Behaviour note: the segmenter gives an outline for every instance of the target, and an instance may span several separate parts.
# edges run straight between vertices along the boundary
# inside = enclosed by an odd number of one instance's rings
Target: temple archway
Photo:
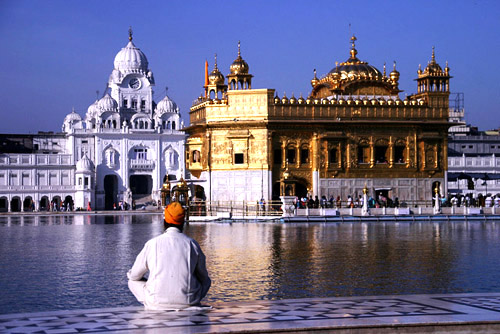
[[[11,208],[11,212],[20,212],[21,210],[21,200],[20,198],[16,196],[11,199],[11,204],[10,202]]]
[[[105,202],[105,210],[112,210],[114,205],[117,204],[118,183],[118,179],[116,175],[111,175],[111,174],[105,176],[104,180]]]

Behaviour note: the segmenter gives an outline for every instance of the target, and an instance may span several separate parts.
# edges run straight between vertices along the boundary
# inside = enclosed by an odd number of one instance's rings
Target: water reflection
[[[383,223],[276,224],[272,223],[190,224],[184,232],[197,240],[207,256],[207,264],[213,283],[206,302],[338,296],[420,293],[485,292],[499,291],[500,274],[497,269],[500,264],[500,230],[497,222],[456,222]],[[146,241],[163,232],[162,219],[159,215],[91,216],[87,215],[21,216],[0,216],[0,287],[0,313],[27,312],[49,310],[137,305],[127,288],[125,274]]]

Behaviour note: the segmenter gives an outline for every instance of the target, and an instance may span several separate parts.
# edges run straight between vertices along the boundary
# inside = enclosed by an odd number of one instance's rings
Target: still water
[[[213,283],[205,302],[269,299],[365,295],[472,292],[500,292],[500,222],[469,222],[457,221],[433,223],[331,223],[309,224],[249,223],[222,224],[218,223],[199,223],[186,226],[185,233],[198,241],[207,257],[207,266]],[[127,287],[126,273],[147,240],[162,233],[163,226],[159,215],[134,215],[130,216],[90,216],[0,217],[0,314],[9,313],[138,305]]]

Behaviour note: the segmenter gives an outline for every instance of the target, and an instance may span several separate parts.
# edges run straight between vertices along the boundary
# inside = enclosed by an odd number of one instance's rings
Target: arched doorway
[[[60,211],[61,205],[62,205],[62,201],[60,196],[54,196],[52,200],[53,207],[53,211]]]
[[[34,211],[34,204],[33,200],[31,196],[26,196],[23,202],[23,211],[27,212]]]
[[[297,182],[295,186],[296,194],[297,197],[302,198],[302,197],[306,197],[308,193],[307,188],[303,183],[299,182]]]
[[[131,176],[130,177],[130,188],[132,192],[133,195],[137,195],[146,196],[151,195],[152,191],[152,177],[149,175],[133,175]]]
[[[8,212],[8,201],[7,197],[1,197],[0,200],[0,212]]]
[[[114,205],[118,205],[117,201],[118,185],[118,179],[116,175],[106,175],[104,179],[105,202],[105,210],[112,210]]]
[[[65,197],[65,199],[63,203],[63,207],[65,211],[73,211],[74,202],[73,201],[72,196],[69,195]]]
[[[48,211],[49,209],[49,200],[47,196],[43,196],[40,201],[39,210],[40,211]]]
[[[11,199],[11,212],[20,212],[21,210],[21,202],[20,198],[16,196]]]
[[[306,185],[300,181],[296,181],[295,184],[295,195],[299,198],[307,197],[308,193]],[[276,182],[273,186],[272,193],[272,199],[275,200],[279,200],[280,194],[280,182]],[[288,194],[288,192],[292,190],[288,186],[286,190]]]

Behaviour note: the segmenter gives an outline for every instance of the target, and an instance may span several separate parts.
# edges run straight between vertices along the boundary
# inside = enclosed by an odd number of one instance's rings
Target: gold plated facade
[[[447,150],[449,71],[448,65],[443,72],[435,60],[434,49],[431,61],[425,71],[418,71],[418,93],[401,100],[398,95],[399,73],[394,66],[389,76],[372,66],[357,59],[354,35],[351,41],[350,58],[321,78],[314,75],[310,97],[278,97],[273,89],[245,89],[227,90],[221,99],[199,97],[190,110],[190,125],[187,129],[187,168],[195,178],[199,178],[201,185],[211,189],[208,197],[217,201],[214,174],[218,178],[251,175],[246,182],[258,182],[257,174],[261,173],[262,197],[275,198],[285,191],[282,180],[293,180],[293,185],[289,187],[297,196],[343,196],[361,194],[366,185],[373,191],[380,189],[388,191],[391,196],[409,200],[431,199],[434,185],[444,185],[444,173],[447,167]],[[253,201],[260,198],[257,190],[244,198]],[[240,190],[259,187],[247,185]],[[228,80],[233,74],[233,64]]]

